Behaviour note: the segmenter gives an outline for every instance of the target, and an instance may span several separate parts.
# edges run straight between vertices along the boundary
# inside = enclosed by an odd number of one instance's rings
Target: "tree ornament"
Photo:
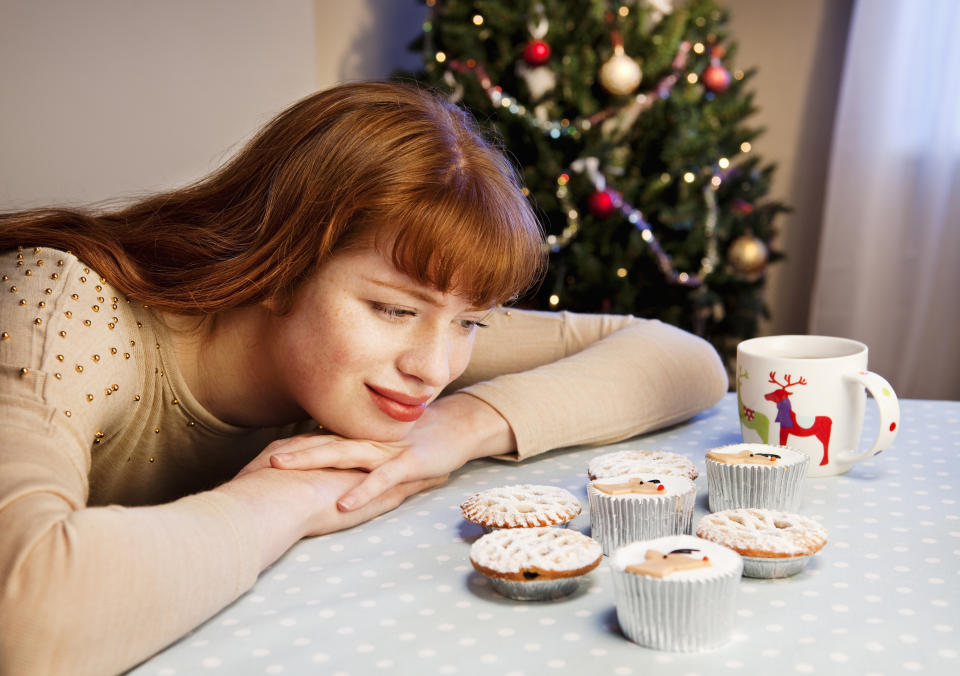
[[[640,85],[642,78],[642,71],[637,61],[626,55],[621,44],[614,47],[614,55],[601,66],[599,75],[602,86],[613,95],[629,95]]]
[[[621,203],[620,195],[615,191],[607,189],[593,191],[588,198],[588,208],[592,215],[598,218],[605,219],[613,215],[617,210]]]
[[[726,90],[729,86],[731,82],[731,73],[723,66],[721,61],[718,57],[714,57],[709,65],[704,71],[702,75],[702,80],[706,88],[713,93],[720,93]]]
[[[516,65],[515,69],[518,76],[522,78],[525,82],[532,101],[537,101],[556,87],[557,79],[556,74],[553,69],[548,66],[529,67],[524,61],[520,61]]]
[[[523,51],[523,58],[526,63],[533,67],[541,66],[545,64],[549,61],[551,53],[551,49],[548,43],[543,40],[536,39],[528,42]]]
[[[728,250],[728,259],[736,272],[744,277],[757,276],[763,272],[767,263],[768,250],[763,241],[748,232],[733,240]]]

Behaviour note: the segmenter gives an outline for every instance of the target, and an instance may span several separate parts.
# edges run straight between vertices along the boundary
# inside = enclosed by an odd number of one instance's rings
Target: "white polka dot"
[[[539,620],[539,624],[546,626],[553,626],[556,622],[555,618],[546,617]]]
[[[917,612],[912,609],[906,608],[902,608],[897,611],[900,615],[909,617],[915,615],[916,613]]]
[[[942,649],[938,651],[938,656],[949,659],[956,658],[958,654],[956,650],[950,649]]]
[[[486,664],[492,664],[497,662],[499,658],[494,654],[490,653],[486,653],[480,656],[480,661]]]
[[[800,617],[801,620],[807,622],[813,622],[817,620],[817,615],[808,613],[806,614],[801,614]]]
[[[607,655],[607,650],[600,648],[592,648],[589,652],[590,656],[602,657]]]
[[[471,646],[476,644],[476,639],[469,637],[462,637],[458,642],[459,645],[464,646]]]
[[[552,659],[547,661],[547,667],[555,669],[561,669],[566,667],[566,662],[561,659]]]
[[[386,669],[393,667],[394,663],[391,659],[381,659],[374,663],[377,668]]]
[[[528,643],[523,646],[524,650],[532,652],[538,651],[541,649],[541,645],[537,643]]]
[[[628,676],[634,673],[633,672],[632,668],[624,666],[619,666],[614,669],[613,673],[619,676]]]
[[[267,667],[265,673],[272,674],[276,674],[283,673],[284,669],[283,665],[278,664],[274,664]]]
[[[341,635],[349,635],[355,632],[353,628],[348,626],[344,626],[337,629],[337,633]]]
[[[847,663],[850,659],[848,655],[844,653],[836,652],[832,652],[829,656],[832,661],[839,663]]]
[[[902,634],[898,636],[898,637],[901,642],[909,644],[914,644],[918,642],[918,638],[914,635],[910,634]]]
[[[800,673],[813,673],[814,669],[811,665],[805,663],[802,663],[795,665],[794,670]]]
[[[233,635],[237,637],[244,637],[248,636],[252,633],[250,628],[241,628],[234,631]]]
[[[778,624],[770,624],[765,627],[765,630],[769,632],[775,633],[783,631],[784,627]]]
[[[342,582],[342,578],[336,577],[330,577],[326,579],[327,584],[332,584],[334,585],[339,584]]]
[[[875,652],[880,652],[886,649],[883,644],[875,641],[870,641],[865,644],[865,647],[869,650]]]
[[[725,663],[724,666],[730,669],[741,669],[743,666],[743,662],[738,661],[734,660],[730,660]]]
[[[436,650],[429,648],[418,650],[417,655],[422,658],[431,658],[436,656]]]
[[[907,662],[902,665],[905,670],[912,671],[922,671],[924,668],[921,663],[913,662]]]
[[[411,641],[416,639],[416,634],[412,632],[403,632],[397,635],[398,640],[405,641]]]
[[[839,613],[843,613],[848,612],[849,608],[848,606],[840,604],[832,604],[831,609],[835,612]]]
[[[761,655],[765,657],[772,658],[780,656],[781,652],[776,649],[766,649],[761,651]]]
[[[580,635],[573,632],[569,632],[562,635],[564,641],[574,642],[580,640]]]
[[[320,652],[322,653],[316,653],[311,656],[311,661],[318,663],[323,663],[329,661],[330,658],[328,654]]]
[[[328,548],[333,552],[342,552],[344,549],[344,545],[340,544],[333,544]]]

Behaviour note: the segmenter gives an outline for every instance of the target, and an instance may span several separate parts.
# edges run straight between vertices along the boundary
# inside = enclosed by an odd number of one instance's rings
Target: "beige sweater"
[[[255,583],[261,558],[252,536],[252,518],[236,500],[209,489],[229,479],[272,439],[296,433],[305,426],[255,430],[228,425],[205,411],[187,390],[166,341],[166,330],[150,310],[129,301],[74,256],[51,249],[26,249],[0,255],[0,674],[100,674],[122,671],[167,645],[234,600]],[[516,434],[519,460],[556,447],[611,442],[685,419],[717,402],[728,388],[725,370],[707,342],[661,323],[625,317],[513,311],[499,312],[479,334],[470,368],[454,385],[489,403],[507,419]]]

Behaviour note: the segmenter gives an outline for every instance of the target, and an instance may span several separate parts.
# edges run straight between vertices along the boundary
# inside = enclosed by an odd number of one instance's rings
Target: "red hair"
[[[466,295],[479,306],[506,302],[530,288],[541,277],[545,263],[541,228],[522,191],[515,171],[494,142],[484,137],[468,113],[411,84],[367,82],[339,86],[304,98],[273,119],[234,157],[214,173],[189,186],[150,197],[117,210],[100,213],[69,209],[43,209],[0,215],[0,250],[23,246],[45,246],[70,250],[132,299],[172,313],[202,315],[268,300],[284,311],[300,283],[340,248],[365,244],[391,247],[396,267],[419,282]]]

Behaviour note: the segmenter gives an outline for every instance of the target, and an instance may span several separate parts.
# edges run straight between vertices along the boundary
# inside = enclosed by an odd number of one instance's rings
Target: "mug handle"
[[[872,447],[861,453],[845,452],[836,459],[840,462],[852,464],[876,455],[890,446],[896,437],[900,424],[900,409],[897,396],[889,382],[881,376],[873,372],[859,371],[859,372],[843,374],[843,378],[860,384],[868,390],[878,405],[880,416],[878,435]]]

